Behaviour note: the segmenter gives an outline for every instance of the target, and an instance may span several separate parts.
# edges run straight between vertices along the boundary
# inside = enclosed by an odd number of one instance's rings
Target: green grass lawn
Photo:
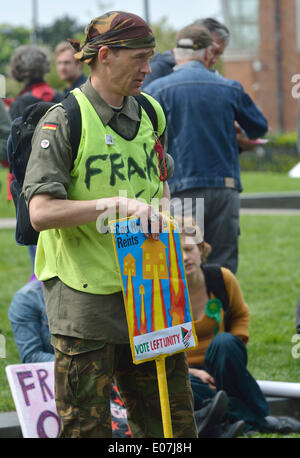
[[[241,172],[241,179],[243,187],[243,193],[262,192],[295,192],[300,192],[300,178],[291,178],[286,174],[277,173],[247,172]]]
[[[16,217],[15,216],[15,209],[14,205],[12,201],[7,201],[6,199],[7,183],[7,169],[0,166],[0,218]]]
[[[29,280],[31,273],[31,265],[27,247],[17,246],[14,239],[14,231],[0,229],[0,320],[0,327],[6,340],[6,359],[0,359],[0,412],[3,411],[15,410],[14,404],[10,392],[5,373],[5,366],[9,364],[16,364],[20,362],[17,348],[13,336],[10,324],[7,317],[8,309],[11,300],[15,292]]]
[[[251,313],[249,351],[249,367],[257,379],[277,380],[295,382],[299,382],[299,360],[293,359],[291,352],[292,345],[291,340],[293,335],[296,334],[295,321],[296,304],[300,295],[300,256],[298,248],[300,244],[300,216],[258,216],[242,215],[241,220],[240,255],[238,277]]]
[[[256,379],[290,382],[299,382],[299,360],[292,357],[292,336],[296,334],[295,321],[296,306],[300,295],[300,255],[299,251],[300,241],[300,216],[265,216],[241,215],[241,224],[240,251],[238,277],[245,299],[249,306],[251,315],[250,324],[250,339],[248,345],[248,368]],[[300,437],[300,435],[294,434],[286,437]],[[262,437],[280,437],[275,435],[266,435]]]

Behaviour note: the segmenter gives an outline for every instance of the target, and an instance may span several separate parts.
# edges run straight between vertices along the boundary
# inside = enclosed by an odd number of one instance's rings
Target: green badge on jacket
[[[210,300],[209,300],[206,305],[205,311],[207,316],[211,318],[216,320],[218,324],[214,331],[214,336],[218,333],[221,320],[221,317],[220,312],[222,308],[222,303],[219,299],[215,298]]]

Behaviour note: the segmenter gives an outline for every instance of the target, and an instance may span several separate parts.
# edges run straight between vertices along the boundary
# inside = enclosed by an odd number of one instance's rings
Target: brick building
[[[224,77],[238,80],[262,110],[269,122],[270,128],[274,132],[279,131],[288,132],[297,130],[299,99],[292,96],[292,89],[300,95],[300,88],[296,91],[296,81],[300,82],[300,0],[222,0],[222,5],[224,22],[229,27],[232,36],[230,44],[224,56],[223,69]]]

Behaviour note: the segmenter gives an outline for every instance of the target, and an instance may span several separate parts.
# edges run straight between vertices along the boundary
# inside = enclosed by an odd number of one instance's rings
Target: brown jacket
[[[249,339],[249,323],[250,319],[248,307],[244,300],[242,292],[237,279],[229,269],[221,267],[223,276],[228,297],[231,316],[231,326],[230,333],[239,337],[246,345]],[[203,318],[194,323],[198,341],[198,347],[187,351],[188,362],[190,367],[198,367],[204,365],[205,352],[209,344],[214,337],[214,332],[219,323],[213,318],[211,318],[205,314]],[[223,308],[221,311],[221,320],[218,333],[224,332],[224,319]],[[211,299],[215,296],[211,295]]]

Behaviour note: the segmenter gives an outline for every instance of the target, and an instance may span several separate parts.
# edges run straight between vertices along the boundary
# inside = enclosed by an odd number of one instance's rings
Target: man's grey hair
[[[176,61],[187,60],[185,59],[192,60],[203,60],[207,48],[205,49],[197,50],[181,48],[176,47],[175,49],[174,47],[174,53],[175,59]]]
[[[176,46],[174,50],[175,58],[176,61],[185,60],[183,59],[201,60],[204,58],[206,50],[212,46],[213,40],[210,32],[204,25],[200,24],[190,24],[179,31],[176,36]]]
[[[37,46],[31,45],[22,45],[16,49],[11,59],[10,63],[11,67],[10,68],[11,74],[13,78],[20,82],[28,82],[32,80],[38,80],[43,79],[45,74],[49,72],[50,68],[50,60],[46,54],[42,49]]]
[[[218,35],[220,40],[225,43],[226,47],[229,43],[230,37],[230,32],[226,25],[212,18],[203,18],[205,19],[200,19],[194,22],[194,24],[198,25],[202,25],[206,27],[210,32],[211,34],[215,34],[214,33]]]

